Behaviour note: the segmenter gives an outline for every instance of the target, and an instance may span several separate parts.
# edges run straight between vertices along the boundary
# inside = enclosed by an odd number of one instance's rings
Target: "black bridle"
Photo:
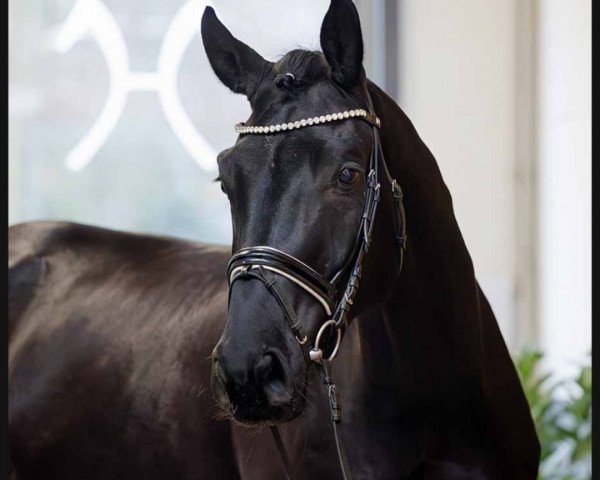
[[[342,337],[348,325],[349,312],[358,291],[362,274],[364,260],[371,244],[373,228],[377,210],[381,197],[381,170],[390,186],[393,202],[395,235],[398,248],[398,275],[402,268],[406,238],[406,224],[402,190],[390,173],[384,158],[379,135],[380,122],[374,112],[371,97],[367,91],[368,113],[357,118],[368,122],[372,127],[373,148],[370,155],[365,204],[354,246],[351,254],[337,273],[329,280],[297,258],[269,246],[257,246],[243,248],[234,254],[228,263],[228,278],[230,291],[236,281],[254,279],[260,280],[279,304],[290,327],[301,348],[307,367],[314,363],[327,391],[329,400],[336,447],[344,480],[352,478],[345,452],[338,436],[337,424],[341,422],[341,408],[340,401],[326,362],[331,362],[337,354]],[[303,324],[286,298],[279,289],[277,281],[281,276],[295,283],[311,295],[324,307],[328,320],[321,326],[311,349]],[[286,477],[290,479],[291,465],[277,427],[270,427],[286,472]],[[326,359],[319,344],[324,331],[331,328],[336,332],[336,344]],[[342,279],[347,279],[345,287],[341,289]]]

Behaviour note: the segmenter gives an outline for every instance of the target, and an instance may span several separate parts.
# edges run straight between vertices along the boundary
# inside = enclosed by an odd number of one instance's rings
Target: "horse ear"
[[[253,94],[265,69],[271,64],[261,57],[258,53],[242,42],[236,39],[220,21],[217,17],[212,7],[206,7],[201,20],[201,33],[205,50],[210,63],[215,73],[222,83],[234,92],[245,94],[248,98]]]
[[[351,0],[332,0],[322,24],[320,35],[321,47],[326,58],[331,67],[333,80],[343,88],[350,88],[358,83],[362,67],[363,53],[363,43],[359,16],[356,8]]]

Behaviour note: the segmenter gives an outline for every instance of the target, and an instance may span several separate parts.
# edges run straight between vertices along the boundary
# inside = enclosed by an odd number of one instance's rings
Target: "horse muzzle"
[[[214,396],[221,409],[238,422],[247,424],[266,423],[282,423],[294,419],[301,413],[306,385],[306,381],[298,381],[298,375],[293,373],[293,369],[287,356],[277,348],[270,348],[251,356],[243,356],[237,347],[227,342],[219,342],[213,353],[212,378],[211,384]]]

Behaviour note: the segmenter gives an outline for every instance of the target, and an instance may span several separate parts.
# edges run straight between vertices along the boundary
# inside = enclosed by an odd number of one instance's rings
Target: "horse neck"
[[[386,160],[392,174],[403,188],[407,223],[408,245],[404,267],[390,300],[377,311],[357,321],[354,340],[363,353],[354,360],[361,363],[360,368],[372,384],[369,388],[376,387],[395,391],[408,401],[425,402],[439,398],[465,403],[465,396],[475,401],[480,397],[481,337],[479,291],[471,260],[454,215],[451,197],[432,154],[421,140],[411,122],[396,104],[374,84],[368,84],[376,111],[382,120],[381,141]],[[390,382],[390,375],[395,376],[395,382]]]
[[[390,433],[378,446],[393,444],[395,454],[403,454],[403,465],[417,464],[426,452],[456,449],[463,452],[488,449],[496,460],[491,469],[500,478],[535,478],[539,459],[539,445],[526,399],[493,313],[475,278],[473,266],[455,218],[450,197],[434,158],[400,108],[375,85],[369,84],[376,111],[382,120],[381,141],[386,160],[392,174],[403,188],[407,223],[408,242],[404,266],[390,299],[379,308],[354,320],[349,329],[339,363],[345,365],[337,370],[350,424],[361,424],[361,419],[368,418],[362,425],[377,426],[372,430]]]

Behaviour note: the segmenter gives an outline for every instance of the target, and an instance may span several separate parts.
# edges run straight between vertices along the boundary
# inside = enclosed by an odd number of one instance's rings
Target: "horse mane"
[[[417,382],[411,394],[424,393],[424,398],[443,399],[442,404],[469,405],[471,421],[478,416],[485,435],[508,474],[501,478],[533,478],[537,471],[540,450],[529,408],[514,366],[491,307],[477,281],[473,263],[455,216],[451,194],[444,181],[436,159],[420,137],[415,127],[395,101],[370,81],[368,85],[377,113],[383,118],[382,143],[386,157],[390,159],[389,168],[403,187],[409,240],[406,267],[391,301],[399,315],[396,324],[405,370],[411,368],[413,378],[429,378],[427,383]],[[420,366],[414,365],[419,352],[428,351],[428,358]]]
[[[291,73],[299,80],[310,83],[314,83],[320,80],[329,78],[330,68],[322,52],[302,49],[296,49],[288,52],[277,61],[273,67],[275,74],[282,74]]]

